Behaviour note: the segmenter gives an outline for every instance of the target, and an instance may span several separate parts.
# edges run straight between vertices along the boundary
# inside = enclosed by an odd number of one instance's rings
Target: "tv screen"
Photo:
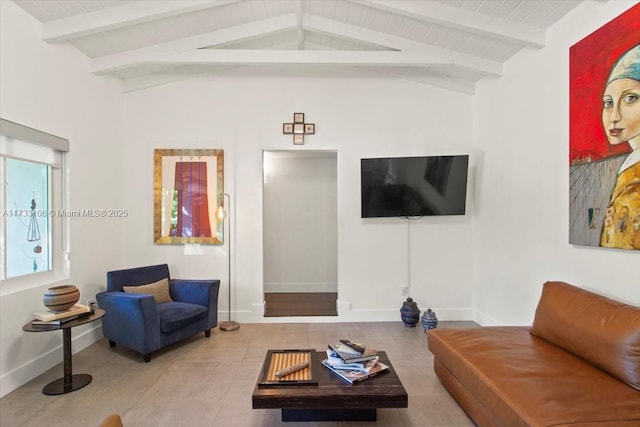
[[[465,215],[468,167],[468,155],[450,155],[446,156],[399,157],[391,158],[361,158],[361,218],[384,217],[412,217],[442,215]]]

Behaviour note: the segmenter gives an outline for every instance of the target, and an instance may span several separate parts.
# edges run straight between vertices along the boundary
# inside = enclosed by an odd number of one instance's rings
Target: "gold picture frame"
[[[223,221],[217,219],[215,214],[217,207],[221,205],[224,191],[224,151],[220,149],[154,149],[154,244],[202,244],[221,245],[223,241]]]

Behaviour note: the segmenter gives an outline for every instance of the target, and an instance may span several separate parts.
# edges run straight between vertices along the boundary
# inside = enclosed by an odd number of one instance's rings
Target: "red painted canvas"
[[[622,249],[640,250],[640,2],[572,46],[569,51],[570,79],[570,146],[569,154],[570,174],[570,221],[569,240],[572,244]]]
[[[626,12],[570,47],[570,164],[586,160],[598,160],[602,158],[631,151],[628,145],[611,146],[608,142],[602,126],[602,97],[608,76],[617,59],[634,46],[640,43],[640,4],[637,4]]]

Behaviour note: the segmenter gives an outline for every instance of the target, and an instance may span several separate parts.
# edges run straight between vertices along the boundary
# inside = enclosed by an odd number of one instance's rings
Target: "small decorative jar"
[[[401,314],[401,318],[404,323],[406,327],[415,327],[419,320],[420,314],[420,310],[417,305],[410,296],[408,297],[400,310]]]
[[[45,293],[43,298],[43,302],[46,307],[53,311],[64,311],[74,306],[78,301],[80,297],[80,293],[77,287],[73,285],[63,285],[61,286],[56,286],[48,289]]]
[[[422,324],[425,332],[427,332],[432,329],[436,328],[436,327],[438,323],[438,319],[435,313],[429,308],[423,313],[422,320]]]

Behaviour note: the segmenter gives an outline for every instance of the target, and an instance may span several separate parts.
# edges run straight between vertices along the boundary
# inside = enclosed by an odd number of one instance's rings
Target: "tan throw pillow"
[[[165,302],[170,302],[172,301],[171,297],[169,293],[169,283],[167,278],[153,283],[144,285],[132,286],[123,286],[123,291],[128,293],[145,294],[149,294],[153,296],[158,304]]]

